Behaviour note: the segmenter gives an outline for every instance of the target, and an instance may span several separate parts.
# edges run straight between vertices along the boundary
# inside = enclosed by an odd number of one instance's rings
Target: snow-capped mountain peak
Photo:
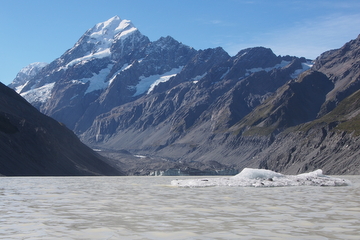
[[[118,16],[115,16],[106,21],[96,24],[91,30],[92,34],[91,32],[90,36],[96,38],[105,34],[107,30],[114,30],[120,24],[121,20]]]
[[[39,69],[40,70],[48,64],[49,63],[39,62],[34,62],[36,63],[32,63],[25,67],[21,69],[19,73],[28,74],[26,75],[33,76],[38,73]]]
[[[92,28],[86,31],[86,32],[77,42],[74,47],[67,51],[63,56],[67,63],[66,67],[72,66],[78,63],[92,59],[97,58],[103,58],[111,56],[111,48],[113,44],[120,40],[124,39],[139,30],[134,26],[130,20],[122,20],[119,16],[114,16],[108,20],[97,24]]]
[[[20,70],[16,77],[13,81],[9,86],[9,87],[14,88],[19,93],[29,80],[30,79],[38,73],[47,65],[49,65],[47,63],[39,62],[34,62],[36,63],[32,63],[25,67]]]
[[[245,49],[236,56],[231,58],[224,50],[219,48],[198,51],[179,42],[170,36],[164,37],[152,42],[145,36],[128,20],[123,20],[117,16],[97,24],[86,31],[71,49],[42,69],[38,74],[34,75],[21,85],[13,85],[12,87],[32,104],[44,113],[51,116],[56,116],[57,120],[63,122],[77,132],[84,132],[90,127],[97,116],[119,106],[135,100],[147,95],[157,94],[167,88],[171,88],[185,82],[202,82],[198,87],[211,86],[222,81],[229,81],[233,84],[242,79],[266,72],[269,76],[272,71],[284,72],[283,77],[272,85],[287,82],[295,71],[298,75],[303,69],[301,64],[305,59],[293,63],[294,57],[283,58],[274,54],[271,49],[261,47]],[[246,108],[251,107],[259,103],[262,98],[261,93],[250,95],[246,101]],[[75,109],[78,114],[73,114]],[[266,88],[263,92],[269,92]],[[251,84],[251,80],[246,80]]]
[[[124,36],[131,32],[135,31],[136,29],[135,27],[130,20],[122,20],[117,16],[116,16],[104,22],[96,24],[89,32],[89,36],[92,41],[102,41],[106,40],[110,41],[115,39],[116,38],[117,39],[121,36]],[[120,33],[120,35],[116,35]]]

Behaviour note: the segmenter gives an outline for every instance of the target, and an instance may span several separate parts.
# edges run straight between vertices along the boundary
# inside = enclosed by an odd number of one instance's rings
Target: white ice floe
[[[351,182],[344,179],[331,177],[323,175],[322,170],[318,170],[308,173],[301,174],[297,175],[285,175],[273,171],[262,169],[257,169],[245,168],[242,172],[232,177],[210,178],[191,179],[179,180],[175,180],[171,181],[171,185],[175,186],[184,187],[202,187],[225,186],[248,187],[274,187],[297,186],[347,186],[351,184]]]

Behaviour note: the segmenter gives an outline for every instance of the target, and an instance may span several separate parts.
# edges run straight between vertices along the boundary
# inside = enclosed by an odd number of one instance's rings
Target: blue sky
[[[116,15],[123,19],[130,19],[141,33],[149,37],[152,42],[160,37],[170,35],[179,41],[196,49],[203,49],[221,46],[231,55],[235,55],[240,50],[249,47],[262,46],[271,48],[278,55],[289,55],[302,56],[313,59],[326,50],[337,48],[360,35],[360,1],[356,0],[300,0],[197,0],[115,0],[0,0],[0,27],[1,31],[0,44],[0,81],[7,85],[13,80],[20,69],[34,62],[51,62],[73,46],[85,31],[97,23],[102,22]]]

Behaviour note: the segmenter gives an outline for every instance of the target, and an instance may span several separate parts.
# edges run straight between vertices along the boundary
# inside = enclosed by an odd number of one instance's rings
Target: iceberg
[[[312,172],[295,175],[286,175],[269,170],[263,169],[244,168],[240,173],[232,177],[210,178],[192,179],[172,180],[170,185],[180,187],[206,187],[223,186],[246,187],[274,187],[297,186],[347,186],[352,185],[350,181],[345,179],[337,178],[324,175],[321,169]]]

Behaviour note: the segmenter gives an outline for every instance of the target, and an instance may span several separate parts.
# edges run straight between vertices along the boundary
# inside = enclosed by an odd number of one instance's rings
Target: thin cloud
[[[360,32],[360,14],[355,14],[353,15],[335,15],[306,21],[302,23],[298,23],[295,27],[279,34],[271,40],[268,44],[283,55],[286,51],[291,52],[295,55],[314,58],[323,52],[332,49],[341,47],[346,42],[356,37]]]
[[[221,24],[224,22],[220,20],[211,20],[210,23],[212,24],[219,25],[217,24]]]
[[[273,50],[275,54],[284,55],[290,54],[288,55],[302,56],[313,59],[328,50],[341,47],[344,44],[352,39],[356,38],[360,32],[360,14],[355,14],[351,15],[334,15],[312,19],[308,19],[302,22],[297,23],[289,29],[283,29],[272,32],[262,33],[253,37],[253,46],[245,45],[241,43],[228,43],[226,49],[233,55],[240,50],[247,47],[260,46],[269,47]]]
[[[235,24],[227,21],[221,19],[215,18],[216,19],[204,18],[198,18],[194,20],[200,25],[212,25],[218,27],[232,27],[237,24]]]

